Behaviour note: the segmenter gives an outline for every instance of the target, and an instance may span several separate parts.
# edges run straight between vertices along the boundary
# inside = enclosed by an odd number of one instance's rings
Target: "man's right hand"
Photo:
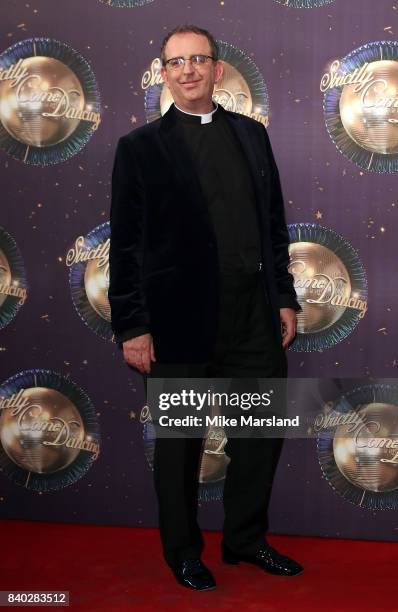
[[[130,365],[134,367],[143,374],[145,373],[149,374],[151,369],[151,361],[156,361],[152,336],[148,333],[147,333],[123,342],[123,352],[124,360]]]

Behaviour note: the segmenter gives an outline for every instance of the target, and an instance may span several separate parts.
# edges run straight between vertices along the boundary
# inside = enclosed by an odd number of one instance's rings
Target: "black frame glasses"
[[[195,67],[202,66],[206,64],[208,60],[217,61],[214,57],[202,54],[192,54],[189,58],[185,58],[181,56],[177,57],[171,58],[165,62],[165,66],[169,66],[173,70],[179,69],[184,66],[186,61],[190,61],[191,65]]]

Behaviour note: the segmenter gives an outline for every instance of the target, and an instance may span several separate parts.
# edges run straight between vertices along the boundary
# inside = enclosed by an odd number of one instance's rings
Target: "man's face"
[[[163,79],[169,88],[176,105],[184,110],[202,112],[209,112],[215,83],[219,81],[222,75],[223,67],[220,61],[207,60],[205,64],[193,67],[190,61],[186,61],[184,65],[174,70],[168,66],[162,67],[161,72]],[[187,58],[196,54],[211,56],[211,48],[206,36],[190,33],[174,34],[167,43],[165,50],[165,56],[166,60],[176,57],[182,57]]]

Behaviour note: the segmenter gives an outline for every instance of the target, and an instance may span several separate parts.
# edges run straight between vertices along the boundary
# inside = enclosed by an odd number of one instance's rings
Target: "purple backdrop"
[[[40,494],[17,486],[0,473],[0,513],[1,517],[156,526],[156,506],[151,473],[145,458],[139,414],[143,401],[142,380],[124,365],[116,346],[99,338],[77,317],[70,295],[65,253],[77,237],[108,220],[112,161],[117,138],[132,129],[131,118],[134,114],[138,126],[146,122],[141,76],[158,52],[164,33],[178,23],[195,23],[211,30],[216,37],[243,50],[255,61],[267,85],[270,98],[270,121],[269,132],[282,179],[288,222],[317,222],[342,234],[359,252],[369,280],[369,312],[345,341],[321,353],[289,353],[291,375],[307,377],[363,377],[388,378],[396,376],[398,360],[395,332],[397,286],[396,263],[396,175],[365,173],[339,153],[326,131],[319,82],[331,61],[370,41],[393,40],[398,16],[390,0],[351,2],[339,0],[322,8],[290,9],[272,0],[252,0],[248,3],[203,1],[199,3],[159,1],[137,8],[113,8],[96,0],[53,2],[46,0],[2,0],[1,53],[14,43],[34,36],[45,36],[67,43],[89,61],[98,82],[102,105],[102,122],[87,145],[67,162],[47,167],[30,167],[0,151],[3,202],[1,224],[15,239],[24,257],[30,289],[28,300],[11,323],[0,332],[1,381],[25,369],[47,368],[69,377],[88,392],[99,415],[102,439],[101,455],[88,473],[74,484],[55,493]],[[290,441],[285,445],[274,490],[271,527],[275,532],[396,540],[396,512],[364,510],[343,500],[321,475],[314,441]],[[219,529],[222,519],[221,502],[201,502],[201,525]]]

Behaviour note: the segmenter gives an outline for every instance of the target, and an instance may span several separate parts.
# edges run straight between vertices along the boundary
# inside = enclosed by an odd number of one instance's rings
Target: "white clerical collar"
[[[214,101],[215,107],[210,113],[202,114],[190,113],[181,109],[174,103],[175,107],[181,112],[191,116],[200,117],[201,119],[201,124],[204,124],[212,122],[213,118],[213,114],[217,111],[218,107],[218,104]]]

